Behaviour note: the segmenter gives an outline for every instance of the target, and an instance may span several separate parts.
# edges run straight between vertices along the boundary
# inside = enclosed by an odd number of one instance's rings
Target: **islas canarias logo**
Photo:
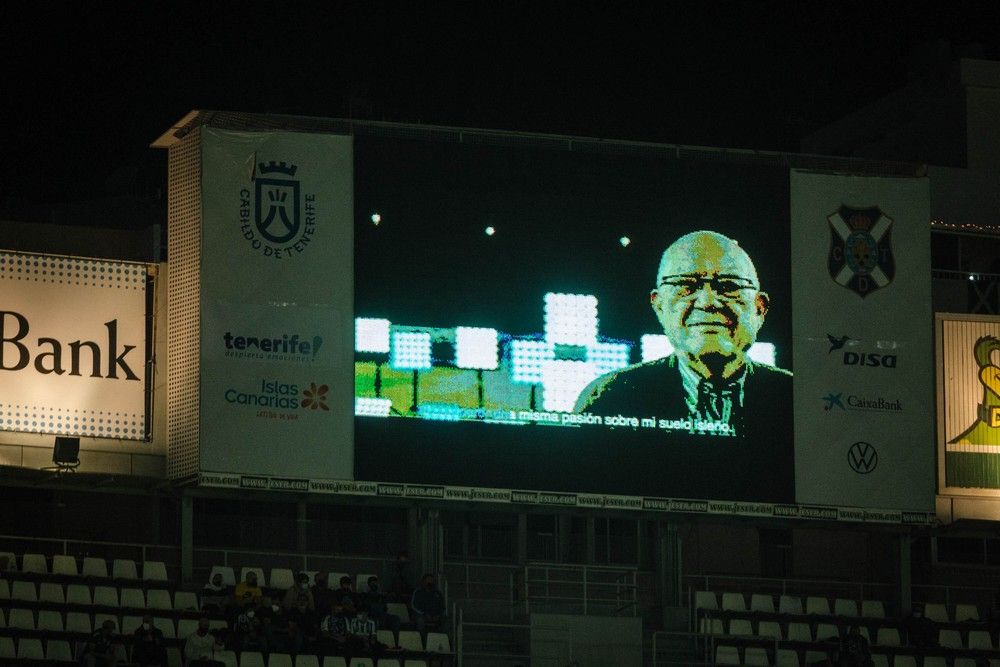
[[[979,369],[978,380],[983,389],[982,398],[978,406],[976,419],[967,429],[950,441],[951,444],[964,444],[1000,446],[1000,368],[992,362],[992,354],[1000,350],[1000,340],[992,336],[984,336],[977,340],[973,349],[973,355]]]
[[[252,186],[248,184],[240,189],[238,211],[241,235],[254,251],[274,260],[291,259],[307,250],[316,232],[317,203],[315,194],[302,192],[298,165],[277,161],[255,162],[251,176]]]

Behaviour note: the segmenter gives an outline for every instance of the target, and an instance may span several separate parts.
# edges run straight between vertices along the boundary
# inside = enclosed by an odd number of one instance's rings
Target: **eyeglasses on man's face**
[[[664,288],[676,298],[685,298],[697,294],[706,286],[710,286],[716,295],[728,298],[738,298],[744,290],[757,290],[758,286],[750,280],[736,276],[709,276],[687,275],[664,276],[660,281],[658,287]]]

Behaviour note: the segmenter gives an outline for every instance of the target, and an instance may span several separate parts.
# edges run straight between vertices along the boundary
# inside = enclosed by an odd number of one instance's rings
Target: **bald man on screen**
[[[772,413],[776,406],[767,402],[768,395],[790,397],[791,372],[750,360],[748,353],[766,319],[770,303],[769,295],[762,290],[755,265],[738,242],[719,233],[701,230],[681,236],[663,252],[650,298],[651,306],[674,350],[666,357],[617,370],[595,379],[579,396],[575,411],[603,415],[652,416],[677,424],[688,423],[686,430],[724,435],[743,435],[750,420]]]

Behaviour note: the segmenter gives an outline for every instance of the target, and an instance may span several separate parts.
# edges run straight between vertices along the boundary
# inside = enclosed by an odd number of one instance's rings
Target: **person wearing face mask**
[[[305,597],[307,601],[307,607],[310,612],[315,611],[315,601],[309,586],[309,576],[304,572],[299,572],[296,577],[295,584],[286,592],[281,605],[284,610],[288,612],[297,607],[301,598]]]
[[[360,609],[365,610],[370,618],[377,624],[379,628],[391,630],[394,636],[398,634],[400,619],[395,615],[388,613],[386,597],[380,586],[378,576],[370,576],[367,581],[368,589],[362,596]]]
[[[209,617],[203,617],[198,620],[198,629],[185,640],[184,649],[184,655],[188,667],[224,667],[223,663],[213,659],[216,648],[216,639],[209,631]]]
[[[231,591],[225,584],[221,573],[217,572],[212,575],[210,580],[203,588],[201,595],[201,608],[207,611],[212,610],[224,611],[232,599]]]
[[[334,605],[334,592],[329,588],[328,581],[328,575],[323,572],[315,574],[315,583],[311,590],[313,598],[315,610],[318,618],[325,618],[330,612]]]
[[[163,634],[161,630],[153,625],[153,617],[148,614],[143,616],[142,623],[136,630],[133,638],[132,661],[142,667],[148,667],[166,665],[166,652],[163,642]]]

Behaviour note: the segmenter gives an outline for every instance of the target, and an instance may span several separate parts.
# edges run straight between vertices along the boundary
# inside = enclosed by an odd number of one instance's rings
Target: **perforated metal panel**
[[[194,477],[199,471],[199,421],[200,290],[201,233],[202,227],[201,198],[201,132],[196,129],[170,148],[168,170],[168,247],[170,266],[168,289],[169,304],[168,309],[167,472],[170,479]]]

